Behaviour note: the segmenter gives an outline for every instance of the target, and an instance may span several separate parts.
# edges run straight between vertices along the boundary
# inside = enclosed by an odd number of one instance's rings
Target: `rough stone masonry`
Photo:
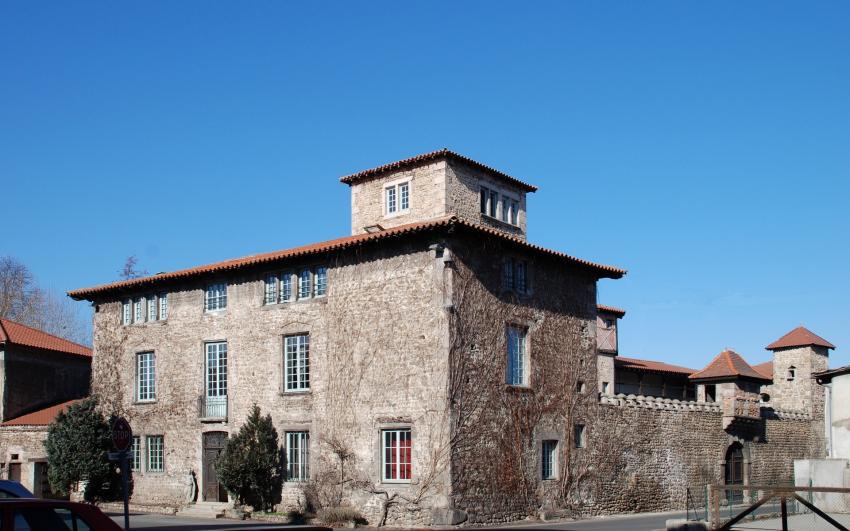
[[[351,237],[70,292],[71,296],[95,304],[93,387],[106,407],[127,416],[137,436],[138,463],[133,500],[135,504],[180,507],[200,501],[228,501],[216,483],[213,440],[236,432],[254,403],[270,414],[281,436],[288,474],[280,510],[306,510],[319,504],[352,505],[373,525],[388,524],[407,526],[512,521],[547,511],[595,514],[683,508],[686,487],[723,480],[726,453],[733,443],[742,445],[748,481],[785,481],[791,478],[792,459],[820,455],[818,389],[783,384],[773,387],[774,399],[791,392],[805,408],[793,413],[762,408],[762,418],[724,427],[722,405],[616,394],[611,352],[597,362],[597,280],[621,278],[623,269],[601,265],[527,243],[526,195],[537,188],[451,151],[442,150],[343,177],[351,189]],[[199,499],[186,499],[186,478],[194,476],[199,484]],[[733,393],[754,393],[752,386],[725,383]]]

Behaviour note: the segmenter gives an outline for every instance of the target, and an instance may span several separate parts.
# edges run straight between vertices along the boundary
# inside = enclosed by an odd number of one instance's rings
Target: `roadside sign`
[[[115,448],[119,452],[124,452],[130,447],[132,440],[132,430],[127,420],[120,416],[112,425],[112,441]]]

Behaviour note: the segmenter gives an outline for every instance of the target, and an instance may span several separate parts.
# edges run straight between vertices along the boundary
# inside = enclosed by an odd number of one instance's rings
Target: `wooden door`
[[[744,464],[742,447],[739,443],[735,443],[728,448],[726,456],[725,475],[725,483],[728,485],[744,485]],[[743,500],[743,491],[738,489],[727,491],[727,500],[731,503],[741,503]]]
[[[202,492],[204,501],[220,502],[224,502],[228,499],[226,491],[218,480],[215,464],[216,460],[223,449],[227,436],[227,432],[211,432],[203,434],[203,487]]]
[[[8,479],[17,482],[21,483],[21,463],[10,463],[8,471]]]

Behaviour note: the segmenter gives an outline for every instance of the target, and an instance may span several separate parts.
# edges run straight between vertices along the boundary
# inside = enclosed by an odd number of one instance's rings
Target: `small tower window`
[[[796,378],[796,367],[791,365],[788,369],[787,376],[787,381],[794,381]]]

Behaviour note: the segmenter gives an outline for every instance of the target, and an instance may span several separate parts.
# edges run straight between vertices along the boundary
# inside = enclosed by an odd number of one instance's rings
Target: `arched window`
[[[791,365],[788,369],[787,376],[787,381],[794,381],[796,377],[796,367]]]

